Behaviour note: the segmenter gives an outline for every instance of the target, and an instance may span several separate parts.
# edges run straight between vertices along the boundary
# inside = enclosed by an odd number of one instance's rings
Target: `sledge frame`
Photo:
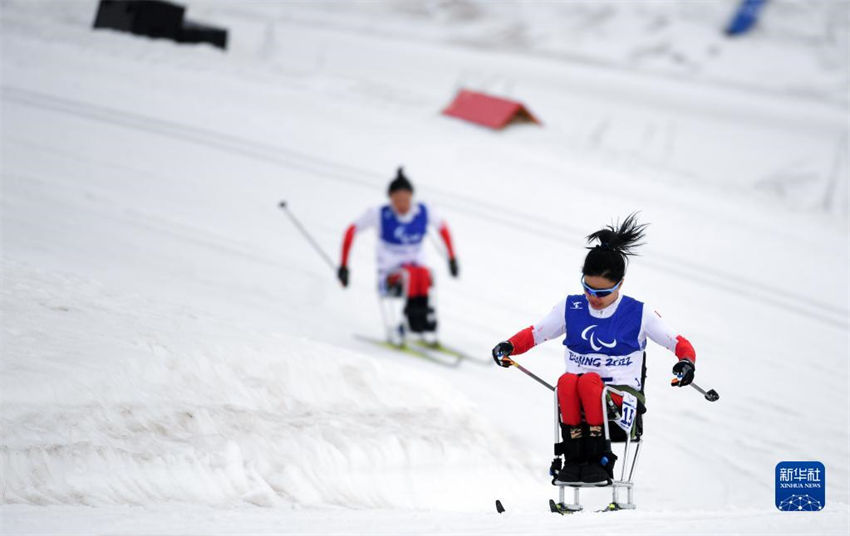
[[[631,429],[625,434],[624,449],[619,479],[615,479],[606,486],[600,486],[593,484],[558,484],[553,482],[558,488],[558,506],[569,512],[577,512],[583,510],[580,499],[580,488],[594,488],[611,486],[612,492],[612,501],[605,510],[637,509],[634,500],[634,487],[633,476],[637,465],[642,444],[644,440],[639,436],[633,441],[632,436],[639,415],[636,415],[632,422]],[[610,425],[607,416],[606,398],[609,393],[623,396],[624,392],[609,386],[605,385],[602,392],[600,402],[602,406],[604,429],[605,438],[610,442]],[[556,387],[554,394],[555,426],[554,425],[555,443],[561,442],[560,414]],[[573,488],[572,502],[566,502],[566,487]],[[626,502],[621,502],[620,497],[620,492],[625,488]],[[630,459],[629,454],[633,442],[635,446],[634,454]],[[628,478],[625,477],[628,467]]]
[[[385,273],[378,272],[377,295],[382,323],[384,327],[386,339],[389,343],[404,347],[408,327],[402,311],[404,300],[403,296],[407,295],[409,284],[408,274],[403,270],[397,270],[400,276],[401,290],[400,295],[394,295],[390,293],[386,283],[387,278],[395,271],[389,271]]]
[[[407,338],[412,333],[406,316],[403,311],[410,283],[407,271],[399,268],[385,273],[379,271],[377,287],[377,296],[381,318],[387,342],[400,347],[407,347]],[[398,295],[390,293],[385,283],[387,278],[396,272],[400,277],[400,291]],[[432,284],[431,289],[428,294],[432,306],[436,309],[438,297],[437,286]],[[437,338],[438,330],[434,330],[433,335]]]

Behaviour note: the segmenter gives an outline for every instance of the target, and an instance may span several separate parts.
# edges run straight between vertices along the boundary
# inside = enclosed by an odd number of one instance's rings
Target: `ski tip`
[[[503,513],[505,510],[500,500],[497,499],[495,502],[496,509],[499,514]]]

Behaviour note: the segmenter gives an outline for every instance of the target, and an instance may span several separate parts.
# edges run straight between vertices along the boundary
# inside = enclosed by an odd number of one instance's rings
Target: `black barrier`
[[[160,0],[100,0],[94,23],[94,29],[107,28],[155,38],[164,38],[183,43],[208,43],[223,49],[227,46],[227,30],[190,21],[184,20],[185,7]]]
[[[209,43],[226,50],[228,33],[226,29],[209,26],[189,21],[184,21],[178,41],[185,43]]]

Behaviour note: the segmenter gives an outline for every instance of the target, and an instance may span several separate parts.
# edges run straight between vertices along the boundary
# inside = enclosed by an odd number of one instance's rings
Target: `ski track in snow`
[[[3,98],[19,103],[62,112],[85,118],[147,131],[269,161],[281,166],[306,172],[318,179],[344,182],[357,185],[373,191],[381,188],[382,184],[366,177],[376,177],[379,173],[338,163],[332,160],[303,154],[284,147],[269,145],[216,132],[97,106],[10,88],[3,86]],[[778,308],[808,317],[813,317],[845,330],[850,329],[850,310],[828,303],[819,303],[817,298],[796,293],[778,286],[768,286],[755,279],[718,270],[668,255],[656,254],[654,258],[643,263],[691,281],[698,281],[710,288],[723,290],[737,296],[745,296],[755,301],[769,302]],[[432,197],[439,199],[441,205],[514,229],[522,229],[533,234],[547,236],[560,243],[564,243],[564,236],[581,236],[582,229],[542,218],[535,215],[495,206],[471,198],[458,196],[431,186]]]

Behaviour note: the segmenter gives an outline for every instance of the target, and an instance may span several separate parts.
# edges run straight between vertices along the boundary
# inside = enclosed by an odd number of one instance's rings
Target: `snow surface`
[[[848,230],[848,3],[772,2],[758,31],[731,42],[716,34],[733,2],[647,3],[366,2],[362,3],[189,2],[189,17],[231,28],[229,52],[90,29],[96,1],[6,1],[0,4],[2,31],[2,361],[0,371],[0,525],[4,533],[129,534],[265,533],[552,534],[569,530],[620,533],[847,534],[850,522],[850,448],[847,424],[850,294]],[[404,163],[421,197],[440,207],[455,235],[463,277],[452,281],[434,252],[442,339],[486,359],[492,345],[537,320],[566,292],[576,292],[585,234],[636,209],[651,224],[648,242],[630,268],[625,291],[651,304],[696,345],[698,383],[719,390],[722,400],[710,405],[694,391],[669,388],[672,355],[650,347],[645,451],[637,471],[637,511],[563,518],[548,513],[552,411],[551,394],[518,372],[470,363],[452,369],[369,347],[351,334],[381,335],[374,293],[373,236],[358,236],[352,258],[352,286],[345,291],[276,205],[283,198],[329,253],[336,256],[343,228],[367,206],[382,202],[387,180]],[[438,115],[461,85],[521,98],[544,122],[495,133]],[[827,467],[827,507],[818,513],[785,514],[774,507],[774,466],[782,460],[819,460]],[[525,365],[552,382],[563,368],[560,345],[552,341],[521,358]],[[607,490],[584,492],[589,509],[606,504]],[[509,509],[497,516],[496,497]]]

